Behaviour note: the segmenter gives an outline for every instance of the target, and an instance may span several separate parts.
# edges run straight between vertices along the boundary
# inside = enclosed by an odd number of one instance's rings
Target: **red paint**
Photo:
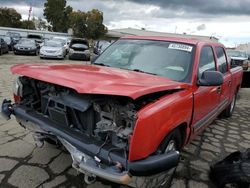
[[[11,68],[12,72],[18,74],[27,76],[36,79],[56,84],[74,89],[79,93],[116,95],[125,96],[135,99],[141,96],[151,93],[159,91],[177,89],[183,89],[175,93],[164,96],[157,101],[149,104],[142,108],[138,113],[138,117],[133,134],[130,140],[129,160],[132,161],[145,158],[156,151],[163,139],[174,129],[181,125],[186,125],[184,145],[188,143],[210,123],[215,119],[212,119],[203,126],[198,131],[194,132],[194,124],[203,118],[209,113],[225,99],[228,99],[226,106],[230,104],[233,95],[241,84],[243,71],[240,67],[229,71],[224,77],[224,83],[222,86],[222,93],[216,93],[217,87],[197,87],[197,74],[201,48],[206,45],[210,46],[215,50],[214,46],[220,46],[224,48],[222,44],[214,42],[183,38],[151,37],[128,36],[123,38],[130,39],[136,39],[153,40],[179,42],[195,45],[195,52],[191,83],[179,83],[162,77],[114,68],[89,65],[49,65],[45,64],[39,65],[18,65]],[[215,62],[218,70],[217,58],[215,54]]]
[[[97,94],[118,95],[123,96],[127,96],[134,99],[147,94],[159,91],[184,88],[187,88],[187,84],[175,82],[163,77],[146,74],[132,71],[128,71],[120,69],[93,65],[62,65],[40,64],[25,64],[27,65],[21,64],[23,65],[16,65],[11,68],[12,73],[23,75],[39,80],[52,83],[74,89],[79,93]]]

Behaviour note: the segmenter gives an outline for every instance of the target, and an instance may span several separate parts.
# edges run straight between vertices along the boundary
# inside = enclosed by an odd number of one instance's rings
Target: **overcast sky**
[[[125,28],[129,27],[134,28],[146,28],[147,30],[151,30],[165,32],[187,33],[188,34],[214,36],[220,38],[225,45],[234,45],[240,43],[250,42],[250,0],[68,0],[68,5],[72,6],[75,10],[87,11],[96,8],[100,10],[104,13],[104,23],[109,29],[120,28]],[[46,0],[0,0],[1,7],[12,7],[22,14],[23,19],[27,19],[29,4],[33,4],[33,13],[35,17],[43,17],[43,5]]]

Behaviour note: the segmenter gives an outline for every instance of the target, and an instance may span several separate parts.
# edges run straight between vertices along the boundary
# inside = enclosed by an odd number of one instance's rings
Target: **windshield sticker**
[[[173,43],[171,43],[168,48],[171,49],[180,50],[190,52],[192,51],[193,47],[188,45]]]

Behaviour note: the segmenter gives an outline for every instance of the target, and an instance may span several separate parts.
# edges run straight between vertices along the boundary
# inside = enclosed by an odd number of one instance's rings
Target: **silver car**
[[[66,55],[66,50],[62,43],[58,41],[49,40],[48,42],[47,40],[41,48],[40,51],[40,58],[49,58],[64,59]]]

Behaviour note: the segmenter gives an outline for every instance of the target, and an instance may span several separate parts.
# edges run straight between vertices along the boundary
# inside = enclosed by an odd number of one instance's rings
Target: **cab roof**
[[[204,43],[214,45],[219,45],[224,46],[221,43],[217,42],[207,39],[188,38],[182,37],[171,37],[155,36],[126,36],[121,38],[122,39],[131,39],[148,40],[152,40],[165,41],[176,42],[185,43],[189,44],[196,45],[199,43]]]

